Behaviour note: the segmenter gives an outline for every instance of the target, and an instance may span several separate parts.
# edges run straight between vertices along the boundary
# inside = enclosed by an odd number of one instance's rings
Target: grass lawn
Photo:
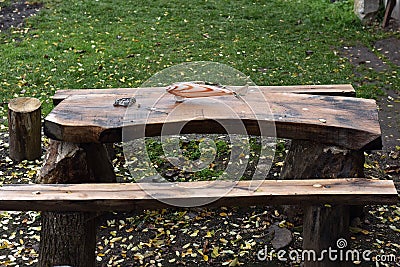
[[[343,1],[332,3],[328,0],[268,1],[214,1],[186,0],[173,2],[161,0],[145,4],[141,1],[114,1],[108,0],[70,1],[44,0],[45,7],[37,16],[29,18],[23,28],[0,33],[0,102],[6,103],[10,99],[17,96],[33,96],[43,100],[45,115],[51,110],[50,98],[57,89],[82,88],[137,87],[157,72],[167,67],[188,61],[214,61],[229,65],[248,75],[257,85],[326,84],[343,83],[362,84],[364,79],[373,79],[375,83],[357,87],[360,96],[373,98],[382,86],[399,87],[400,80],[396,79],[399,67],[393,69],[393,73],[374,73],[362,69],[362,76],[354,76],[352,67],[339,53],[340,48],[360,43],[370,47],[373,41],[392,34],[373,27],[364,27],[353,14],[353,1]],[[5,107],[0,110],[3,120],[6,112]]]

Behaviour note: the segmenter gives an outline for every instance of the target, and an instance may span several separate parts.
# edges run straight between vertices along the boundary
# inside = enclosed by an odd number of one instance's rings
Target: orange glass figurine
[[[177,102],[182,102],[186,98],[191,98],[208,97],[217,96],[232,95],[240,100],[244,101],[241,96],[243,91],[247,91],[248,85],[244,87],[239,89],[238,91],[234,91],[224,86],[219,85],[205,82],[192,81],[190,82],[178,82],[171,85],[166,88],[167,92],[173,94]]]

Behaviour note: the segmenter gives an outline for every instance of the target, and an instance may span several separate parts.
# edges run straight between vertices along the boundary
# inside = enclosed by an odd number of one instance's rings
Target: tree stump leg
[[[95,144],[82,144],[81,146],[87,154],[86,158],[89,170],[95,182],[100,183],[112,183],[116,182],[116,177],[113,166],[109,157],[109,153],[106,145],[100,144]]]
[[[299,140],[293,140],[281,173],[281,179],[292,179],[329,178],[352,177],[363,177],[364,155],[362,151],[353,151],[337,147]],[[340,238],[347,238],[349,233],[349,206],[329,206],[322,203],[318,206],[308,206],[304,208],[303,235],[303,250],[314,250],[319,256],[327,248],[338,249],[337,242]],[[328,254],[326,254],[323,261],[305,261],[305,266],[322,266],[320,267],[348,266],[353,263],[341,261],[339,257],[336,261],[331,261]]]
[[[11,159],[17,162],[24,160],[24,159],[31,160],[39,159],[42,153],[41,148],[41,103],[38,99],[27,97],[20,97],[10,100],[8,105],[9,111],[8,110],[9,133],[9,154]]]
[[[95,261],[96,230],[95,223],[96,213],[72,212],[42,212],[41,221],[42,225],[39,258],[39,266],[44,267],[50,267],[60,265],[68,265],[76,267],[95,267]],[[99,182],[115,182],[116,177],[104,146],[100,144],[87,144],[81,145],[51,140],[44,164],[37,179],[37,183],[76,183]]]
[[[307,206],[304,211],[303,228],[303,250],[312,250],[316,252],[316,257],[312,259],[312,257],[304,259],[305,263],[304,266],[318,266],[322,267],[329,266],[353,266],[352,261],[346,261],[345,255],[341,260],[339,253],[332,253],[331,255],[327,252],[321,256],[324,250],[328,252],[330,248],[337,251],[341,249],[345,251],[348,247],[347,243],[349,235],[349,206],[332,206],[332,207],[320,205],[321,206]],[[337,244],[342,244],[342,239],[346,245],[343,247]]]
[[[42,224],[41,241],[39,259],[39,266],[44,267],[62,266],[87,267],[95,267],[96,232],[95,219],[92,213],[66,212],[43,212],[41,216]]]

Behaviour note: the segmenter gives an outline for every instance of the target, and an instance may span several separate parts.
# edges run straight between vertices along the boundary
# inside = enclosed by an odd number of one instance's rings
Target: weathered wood
[[[46,156],[45,161],[36,180],[37,183],[51,184],[62,183],[70,183],[107,182],[115,182],[116,178],[112,164],[109,159],[107,151],[104,145],[100,144],[86,144],[80,145],[72,143],[50,140],[50,144]]]
[[[282,86],[260,86],[254,87],[267,93],[292,93],[305,94],[320,95],[343,96],[355,96],[356,94],[354,89],[351,84],[336,84],[332,85],[304,85]],[[106,94],[121,95],[133,95],[137,92],[137,88],[115,88],[111,89],[80,89],[58,90],[53,97],[53,101],[54,105],[58,105],[61,101],[72,95]],[[154,87],[152,88],[142,88],[143,90],[147,90],[151,93],[157,95],[165,92],[166,88],[164,87]],[[251,91],[252,87],[249,88]]]
[[[289,150],[283,167],[280,175],[281,179],[299,179],[298,177],[306,179],[316,179],[322,177],[328,178],[357,177],[364,177],[363,167],[364,163],[364,155],[362,151],[355,151],[333,146],[326,146],[326,145],[299,140],[293,140]]]
[[[83,213],[81,212],[59,213],[56,209],[51,212],[43,212],[41,218],[42,227],[41,234],[39,266],[43,266],[68,265],[78,267],[95,267],[95,222],[94,218],[96,209],[87,210]],[[65,183],[98,182],[116,182],[115,174],[111,163],[107,156],[107,152],[103,144],[87,144],[81,145],[70,143],[51,140],[48,149],[44,164],[37,178],[37,183],[50,183],[54,184]]]
[[[140,106],[130,107],[128,114],[126,108],[113,106],[115,99],[122,97],[132,97],[132,94],[119,95],[107,94],[72,95],[55,107],[45,120],[44,128],[46,135],[54,139],[77,143],[90,143],[117,142],[121,141],[123,125],[125,133],[135,132],[134,138],[144,136],[159,136],[163,126],[176,126],[177,121],[187,122],[181,133],[225,133],[225,129],[214,120],[216,119],[229,125],[237,125],[244,124],[248,134],[260,135],[260,128],[273,135],[276,127],[276,136],[282,138],[317,141],[353,149],[381,148],[380,129],[375,101],[357,98],[277,93],[263,94],[249,92],[245,97],[247,104],[231,96],[214,98],[230,107],[238,117],[234,118],[224,110],[224,105],[219,105],[204,99],[194,99],[187,103],[175,103],[172,95],[137,89],[135,96]],[[179,104],[179,112],[173,114],[180,117],[166,122],[168,116]],[[138,132],[143,135],[137,137]]]
[[[25,159],[30,160],[34,160],[40,158],[42,153],[41,148],[41,102],[37,99],[29,97],[21,97],[10,100],[8,105],[9,111],[8,110],[9,133],[9,155],[11,159],[17,162],[21,161]]]
[[[64,99],[45,120],[45,133],[55,139],[78,143],[100,143],[121,141],[122,127],[134,138],[160,135],[164,125],[175,127],[182,122],[187,122],[181,133],[221,133],[226,131],[215,120],[234,126],[243,122],[249,134],[274,134],[276,129],[277,136],[295,140],[284,169],[284,178],[303,177],[334,177],[352,175],[361,177],[359,165],[363,153],[350,151],[371,148],[381,148],[380,131],[375,102],[370,100],[332,96],[310,95],[311,89],[304,96],[301,88],[285,93],[264,89],[260,91],[250,89],[249,93],[244,97],[245,103],[231,96],[218,97],[218,101],[232,108],[237,118],[228,117],[225,111],[211,99],[194,99],[177,105],[171,95],[165,93],[165,88],[146,89],[117,89],[68,91],[58,93],[54,101]],[[269,181],[273,184],[264,183],[257,190],[249,191],[247,182],[241,182],[226,194],[226,185],[215,183],[210,191],[208,182],[187,183],[181,187],[177,185],[159,184],[151,196],[140,190],[140,184],[121,185],[128,191],[118,190],[115,184],[97,191],[99,185],[57,185],[55,190],[40,189],[27,191],[25,195],[27,199],[0,200],[0,209],[3,204],[20,209],[36,207],[47,210],[87,211],[96,210],[129,210],[167,207],[171,200],[176,203],[189,199],[193,201],[214,199],[222,195],[226,195],[211,204],[217,206],[225,205],[290,204],[307,205],[304,230],[304,248],[322,251],[325,245],[334,246],[338,237],[346,237],[348,222],[348,205],[356,205],[368,203],[390,203],[399,201],[392,181],[386,191],[380,188],[373,193],[375,187],[364,186],[387,181],[376,181],[361,179],[339,180],[327,185],[331,180],[302,181],[308,186],[297,181]],[[126,108],[113,106],[115,100],[122,97],[135,97],[137,103],[126,112]],[[180,112],[174,120],[165,121],[175,108],[179,108]],[[306,262],[312,266],[339,266],[329,262],[315,263]],[[195,194],[190,190],[190,194],[184,189],[188,186],[199,188]],[[79,191],[73,191],[73,186],[82,186]],[[351,187],[343,186],[344,181],[351,183]],[[350,150],[340,149],[329,145],[336,145]],[[310,164],[316,169],[303,167]],[[291,88],[279,88],[287,92]],[[25,194],[18,191],[16,195],[21,196]],[[259,128],[268,130],[262,132]]]
[[[55,212],[42,212],[42,231],[45,231],[45,234],[41,234],[40,248],[39,258],[40,266],[44,267],[63,266],[86,267],[94,267],[96,236],[96,231],[95,218],[93,217],[93,213],[71,212],[66,213],[66,212],[59,213]]]
[[[94,179],[89,173],[89,172],[86,160],[86,153],[76,144],[52,140],[51,139],[48,147],[45,160],[43,165],[36,179],[37,183],[53,184],[58,183],[66,183],[89,182]]]
[[[142,189],[150,186],[136,183],[97,184],[99,183],[81,184],[5,185],[0,188],[0,210],[85,211],[95,211],[138,210],[170,207],[164,203],[170,200],[184,200],[191,197],[192,201],[222,197],[215,202],[209,204],[213,206],[239,206],[286,204],[295,204],[303,206],[309,204],[347,204],[352,205],[367,204],[393,204],[399,201],[397,193],[392,180],[377,180],[358,178],[348,178],[344,179],[280,180],[268,180],[262,181],[257,188],[252,187],[254,182],[250,181],[231,182],[223,181],[204,181],[153,185],[157,190],[157,198],[163,201],[159,201]],[[196,193],[187,190],[184,188],[196,188]]]
[[[291,179],[301,177],[306,179],[320,177],[334,178],[347,177],[363,177],[364,155],[362,151],[357,151],[345,149],[338,147],[329,147],[320,143],[316,143],[300,140],[293,140],[285,161],[281,175],[281,179]],[[338,203],[335,205],[326,205],[322,202],[318,205],[308,206],[304,208],[303,234],[303,249],[310,250],[320,253],[325,249],[336,247],[336,243],[339,238],[348,238],[349,230],[349,205],[354,205],[353,199],[349,199],[348,202]],[[352,262],[334,261],[330,261],[327,256],[323,261],[309,261],[304,264],[308,267],[321,266],[327,267],[342,266],[352,266]]]
[[[86,153],[86,160],[92,177],[95,177],[95,182],[106,183],[116,182],[116,177],[112,163],[110,157],[110,153],[105,144],[100,144],[90,143],[88,144],[80,144]],[[82,183],[82,180],[79,182]]]
[[[382,27],[385,28],[389,25],[390,18],[396,4],[396,0],[388,0],[387,3],[386,7],[385,12],[384,18],[382,23]]]
[[[321,204],[314,206],[308,206],[304,207],[303,236],[303,250],[310,250],[314,251],[319,255],[330,247],[335,250],[339,249],[337,245],[338,240],[343,239],[349,242],[349,206],[345,205],[325,206]],[[353,262],[341,260],[339,257],[335,258],[331,258],[326,254],[323,260],[318,261],[313,259],[305,259],[304,267],[347,267],[354,266]]]

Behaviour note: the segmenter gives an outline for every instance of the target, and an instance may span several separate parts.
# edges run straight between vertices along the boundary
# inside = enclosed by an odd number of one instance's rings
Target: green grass
[[[0,0],[0,11],[1,9],[2,8],[8,6],[11,2],[11,0]]]
[[[24,28],[0,34],[0,54],[2,58],[0,66],[0,102],[7,102],[10,98],[23,95],[37,97],[44,101],[44,114],[51,110],[50,98],[57,89],[82,88],[136,87],[164,68],[188,61],[214,61],[227,64],[250,76],[257,85],[359,83],[360,78],[353,75],[352,67],[335,52],[341,47],[359,42],[368,45],[373,41],[390,34],[373,28],[364,28],[353,13],[351,0],[332,3],[328,0],[268,1],[214,1],[186,0],[175,2],[160,0],[145,5],[140,1],[87,1],[68,1],[44,0],[45,7],[38,16],[28,19]],[[390,84],[397,88],[400,81],[389,75],[382,75],[373,88],[369,85],[359,91],[365,96],[374,96],[381,85]],[[306,55],[307,50],[313,51],[312,55]]]
[[[160,139],[152,138],[146,138],[146,146],[149,160],[157,172],[165,176],[165,173],[173,171],[175,174],[173,179],[179,181],[208,180],[214,180],[221,177],[225,170],[233,152],[231,140],[229,141],[228,137],[224,138],[223,140],[219,139],[220,135],[207,136],[215,143],[215,150],[210,148],[209,144],[202,146],[206,140],[202,137],[195,139],[180,139],[177,147],[168,147],[167,151],[179,152],[176,149],[180,149],[181,159],[187,162],[180,165],[183,166],[188,166],[195,161],[199,160],[207,163],[208,159],[213,159],[211,163],[207,167],[200,170],[192,171],[183,168],[179,170],[172,164],[168,160],[166,154],[163,149],[163,144]],[[236,172],[244,172],[240,179],[248,180],[251,179],[260,157],[262,147],[260,139],[254,136],[241,143],[237,143],[237,138],[233,145],[240,146],[244,146],[248,143],[248,159],[247,166],[242,166],[238,165]],[[138,168],[142,169],[141,160],[134,166],[130,166],[131,169]],[[283,153],[284,147],[280,142],[278,148],[277,153]],[[243,155],[234,155],[233,158],[241,158],[246,161],[244,153]],[[166,139],[164,144],[167,148],[171,142]]]

